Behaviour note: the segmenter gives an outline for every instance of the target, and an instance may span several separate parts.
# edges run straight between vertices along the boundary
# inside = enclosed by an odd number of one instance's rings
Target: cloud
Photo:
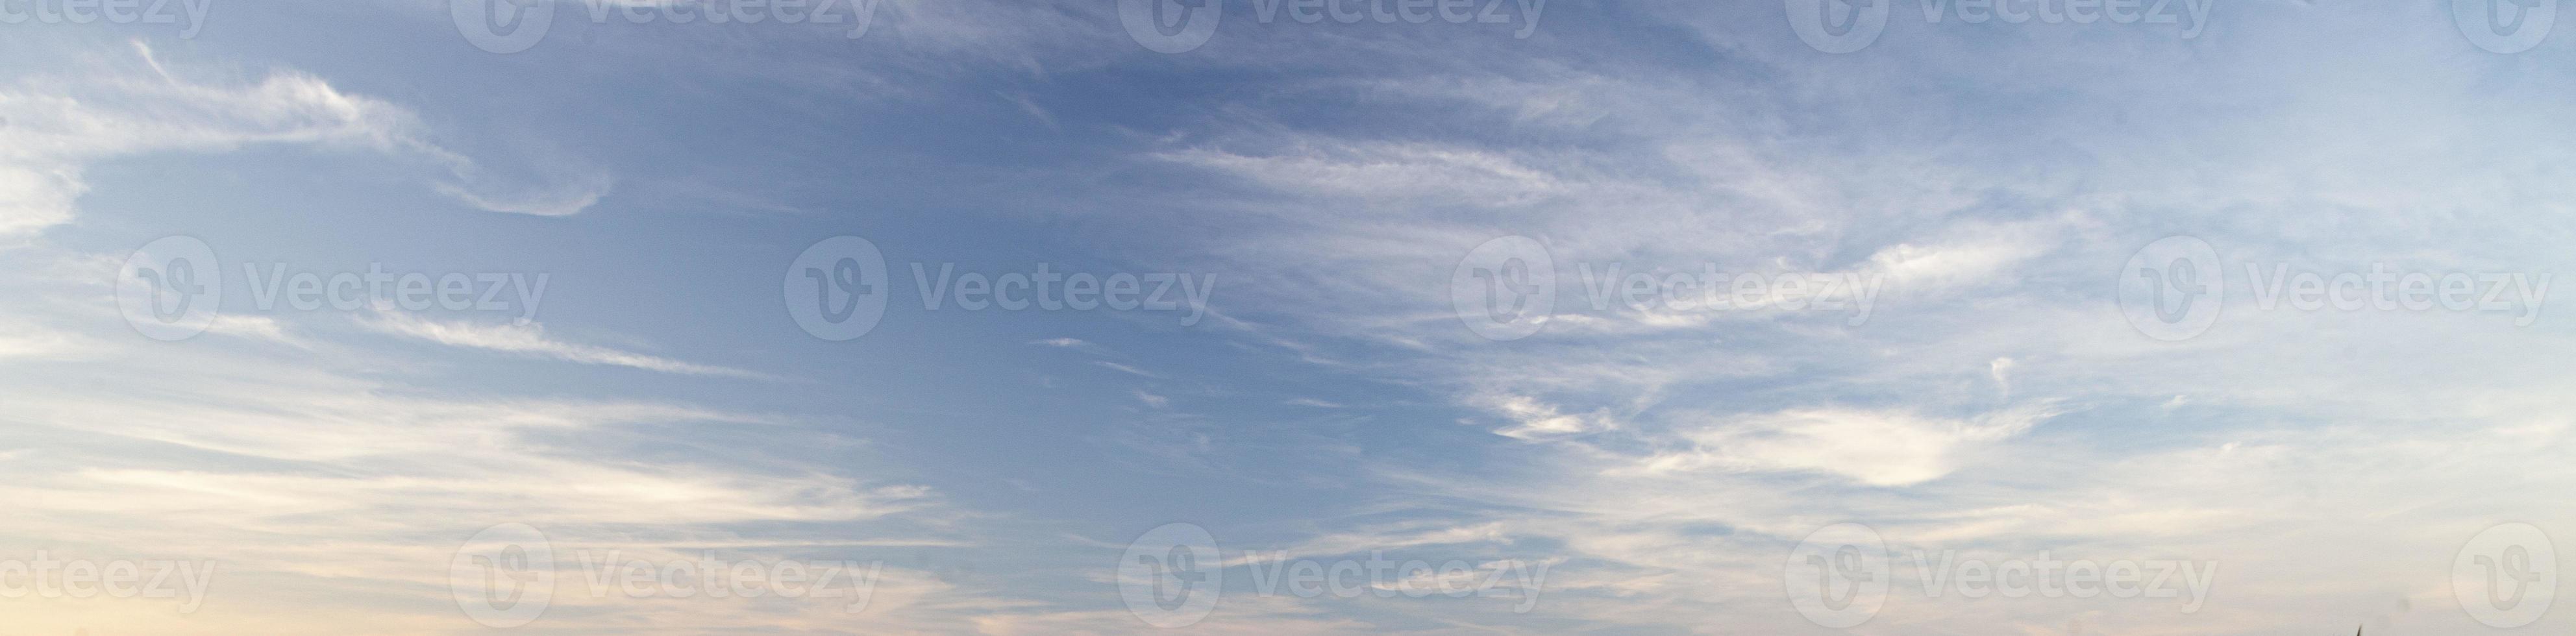
[[[1478,400],[1487,408],[1499,413],[1515,422],[1512,426],[1496,431],[1500,435],[1522,439],[1535,439],[1600,431],[1617,427],[1615,422],[1600,414],[1572,415],[1563,413],[1556,407],[1527,396],[1515,395],[1499,395]]]
[[[1996,386],[1999,399],[2009,400],[2011,393],[2011,385],[2009,373],[2016,364],[2011,358],[1997,358],[1990,363],[1990,374]]]
[[[1108,361],[1096,361],[1092,363],[1105,368],[1149,379],[1162,379],[1160,375],[1140,369],[1130,365]]]
[[[30,76],[0,88],[0,236],[19,238],[74,219],[79,197],[90,188],[83,175],[89,165],[124,157],[172,152],[221,153],[252,145],[301,145],[375,152],[424,160],[447,169],[453,178],[434,187],[484,210],[553,215],[572,214],[596,201],[608,188],[605,178],[560,185],[557,191],[530,200],[504,199],[476,191],[475,162],[426,141],[418,117],[404,108],[375,98],[343,92],[317,76],[291,70],[277,70],[254,82],[198,83],[176,74],[139,41],[132,45],[141,68],[118,64],[91,73]]]
[[[1031,341],[1030,345],[1074,350],[1094,355],[1106,356],[1113,354],[1108,348],[1091,342],[1069,337],[1054,338]]]
[[[1870,486],[1908,487],[1950,475],[1977,447],[2011,438],[2060,413],[2049,406],[2027,406],[1960,420],[1929,418],[1901,411],[1869,411],[1846,409],[1803,409],[1739,418],[1682,434],[1693,446],[1690,450],[1656,455],[1641,462],[1640,469],[1657,472],[1714,469],[1737,471],[1816,471],[1839,475]]]
[[[563,342],[547,337],[541,324],[498,325],[437,321],[398,311],[378,311],[361,320],[361,324],[376,331],[460,347],[521,354],[577,363],[617,366],[676,374],[761,379],[769,376],[749,371],[691,363],[595,346]]]
[[[1363,198],[1378,206],[1393,200],[1413,200],[1437,204],[1511,205],[1557,194],[1568,189],[1554,174],[1523,165],[1511,156],[1473,149],[1390,142],[1338,141],[1301,146],[1270,154],[1248,155],[1210,149],[1183,149],[1155,155],[1167,161],[1238,176],[1269,187],[1307,195]]]
[[[436,190],[487,211],[525,214],[539,216],[570,216],[581,212],[594,205],[613,188],[614,180],[604,173],[575,179],[568,179],[551,185],[544,191],[503,194],[489,187],[487,192],[479,192],[466,186],[453,183],[435,183]],[[459,178],[466,182],[480,182],[472,177],[476,171],[459,171]]]
[[[1168,408],[1170,401],[1167,397],[1146,392],[1140,389],[1133,392],[1134,396],[1141,402],[1152,408],[1159,409]]]
[[[860,546],[954,546],[973,543],[929,528],[953,516],[935,489],[829,462],[767,454],[725,440],[785,440],[809,448],[845,449],[856,441],[794,420],[736,413],[656,398],[500,395],[407,383],[401,370],[421,366],[405,353],[330,339],[338,331],[294,328],[270,316],[226,317],[215,331],[243,336],[165,343],[141,339],[119,322],[110,279],[85,255],[74,265],[43,266],[53,247],[1,252],[0,284],[15,301],[0,305],[0,387],[0,420],[10,432],[0,456],[0,490],[23,514],[4,539],[14,549],[40,545],[67,557],[212,559],[220,565],[215,592],[202,612],[178,617],[159,599],[35,609],[13,618],[14,624],[47,631],[102,628],[330,633],[365,624],[371,629],[427,633],[456,628],[445,565],[465,536],[496,523],[528,523],[545,530],[566,566],[556,611],[632,613],[673,624],[828,628],[853,619],[828,602],[752,601],[683,604],[590,595],[583,590],[575,552],[618,550],[634,558],[807,559]],[[961,591],[900,563],[888,568],[866,619],[906,624],[940,612]],[[423,321],[396,315],[383,322],[439,331]],[[343,598],[319,607],[291,598]],[[443,332],[463,338],[491,336],[469,329]]]

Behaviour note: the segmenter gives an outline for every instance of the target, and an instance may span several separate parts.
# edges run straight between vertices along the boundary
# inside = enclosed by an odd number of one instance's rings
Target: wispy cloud
[[[1171,402],[1167,397],[1150,393],[1140,389],[1133,391],[1133,394],[1139,401],[1150,407],[1158,409],[1167,408]]]
[[[1129,365],[1116,362],[1095,360],[1093,364],[1106,368],[1140,377],[1152,379],[1162,379],[1160,375]]]
[[[84,176],[91,164],[123,157],[170,152],[212,153],[265,144],[318,146],[365,150],[427,162],[449,169],[451,179],[434,183],[434,187],[485,210],[553,215],[572,214],[594,202],[606,189],[605,177],[591,183],[563,185],[556,195],[525,201],[505,201],[477,190],[474,161],[424,140],[421,120],[411,111],[380,99],[344,92],[317,76],[291,70],[277,70],[256,81],[233,82],[187,80],[188,67],[165,64],[147,44],[131,42],[132,62],[98,61],[102,68],[85,73],[29,76],[0,89],[0,177],[0,238],[30,233],[73,220],[77,201],[90,188]]]
[[[763,379],[769,376],[744,370],[691,363],[597,346],[565,342],[547,337],[541,324],[483,324],[434,320],[399,311],[378,311],[362,319],[360,323],[379,332],[410,337],[458,347],[520,354],[576,363],[617,366],[677,374]]]

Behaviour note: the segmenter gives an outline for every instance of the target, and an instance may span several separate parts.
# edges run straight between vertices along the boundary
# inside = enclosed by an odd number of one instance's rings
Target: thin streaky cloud
[[[771,379],[768,375],[732,368],[698,364],[597,346],[566,342],[549,337],[541,324],[488,324],[458,321],[440,321],[399,311],[375,311],[359,321],[362,325],[379,332],[465,348],[518,354],[575,363],[626,367],[674,374],[762,379]]]

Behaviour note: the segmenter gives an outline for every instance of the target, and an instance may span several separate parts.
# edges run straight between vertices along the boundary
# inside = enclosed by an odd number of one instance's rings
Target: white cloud
[[[435,187],[485,210],[553,215],[570,214],[596,201],[609,185],[604,177],[583,183],[567,183],[548,196],[527,200],[505,200],[477,192],[474,162],[424,140],[418,118],[405,108],[374,98],[342,92],[318,76],[282,69],[254,82],[199,83],[173,73],[140,41],[133,45],[144,68],[113,64],[92,73],[32,76],[0,89],[0,166],[0,239],[24,236],[74,219],[77,199],[90,188],[83,175],[89,165],[121,157],[170,152],[219,153],[250,145],[296,144],[370,151],[423,159],[448,169],[457,181],[436,183]]]
[[[1500,435],[1522,439],[1539,439],[1607,430],[1615,427],[1615,422],[1602,414],[1565,414],[1556,407],[1523,395],[1499,395],[1481,398],[1476,401],[1488,409],[1499,413],[1515,422],[1512,426],[1496,431]]]
[[[1151,379],[1160,379],[1162,376],[1130,365],[1108,361],[1096,361],[1093,364],[1120,372]]]
[[[1990,375],[1994,381],[2000,399],[2009,400],[2012,387],[2009,375],[2016,363],[2010,358],[1996,358],[1989,364],[1990,370]]]
[[[379,332],[410,337],[458,347],[522,354],[576,363],[618,366],[676,374],[760,378],[767,376],[750,371],[691,363],[602,347],[564,342],[547,337],[541,324],[498,325],[437,321],[398,311],[377,311],[359,322]]]
[[[1376,205],[1398,200],[1421,201],[1438,204],[1512,205],[1558,194],[1567,189],[1557,176],[1522,164],[1514,157],[1479,150],[1403,143],[1334,141],[1297,147],[1272,154],[1247,155],[1212,149],[1181,149],[1155,155],[1163,160],[1226,173],[1271,187],[1305,195],[1364,198]]]
[[[1134,396],[1141,402],[1152,408],[1161,409],[1168,408],[1170,401],[1167,397],[1150,393],[1140,389],[1133,391]]]
[[[0,281],[18,302],[0,304],[0,355],[1,419],[13,432],[9,451],[0,452],[0,493],[22,513],[6,542],[95,555],[169,555],[218,561],[217,593],[203,611],[166,622],[168,604],[44,605],[12,618],[24,628],[204,630],[273,633],[336,633],[358,624],[371,629],[426,633],[454,629],[460,617],[419,609],[451,607],[444,566],[463,537],[494,523],[515,522],[540,526],[563,549],[624,550],[629,556],[698,558],[708,550],[741,558],[798,558],[860,544],[951,546],[967,543],[923,528],[951,515],[930,488],[840,466],[723,448],[725,435],[678,435],[671,429],[744,428],[818,448],[851,441],[793,422],[649,399],[461,395],[390,379],[416,360],[328,339],[330,331],[288,334],[283,321],[267,316],[227,317],[215,331],[244,337],[164,343],[141,339],[119,322],[107,276],[56,277],[36,266],[7,268]],[[853,619],[827,602],[658,603],[648,599],[596,598],[583,591],[575,569],[554,610],[632,613],[676,624],[824,629]],[[866,619],[899,623],[927,620],[963,592],[900,564],[888,568]],[[709,451],[642,461],[638,449],[676,445]],[[14,266],[53,253],[42,249],[9,252]],[[322,596],[342,600],[319,607],[287,599]]]
[[[2026,406],[1962,420],[1925,417],[1906,412],[1841,409],[1803,409],[1739,418],[1681,434],[1695,446],[1689,451],[1656,455],[1639,463],[1642,469],[1656,472],[1713,469],[1737,471],[1816,471],[1839,475],[1867,485],[1898,487],[1916,485],[1952,474],[1976,447],[2009,439],[2060,413],[2049,406]]]

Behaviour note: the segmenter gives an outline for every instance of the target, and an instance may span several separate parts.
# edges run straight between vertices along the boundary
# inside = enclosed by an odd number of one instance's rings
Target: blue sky
[[[213,3],[199,25],[114,20],[0,23],[0,491],[15,509],[0,530],[0,558],[215,562],[201,605],[160,597],[4,597],[12,633],[491,633],[452,567],[497,526],[541,531],[559,577],[527,633],[1955,633],[2106,634],[2565,633],[2576,609],[2480,610],[2463,560],[2508,543],[2552,577],[2563,560],[2518,528],[2576,537],[2572,331],[2546,284],[2576,263],[2575,74],[2568,37],[2480,36],[2452,3],[2172,2],[2173,23],[1967,21],[1951,3],[1898,3],[1842,40],[1801,38],[1812,3],[1493,2],[1495,21],[1297,22],[1295,5],[1215,0],[1215,29],[1170,40],[1131,33],[1118,2],[868,2],[865,24],[636,23],[561,0],[539,42],[507,53],[480,49],[447,0]],[[875,563],[863,611],[812,598],[687,598],[600,591],[577,558],[611,551],[651,561]],[[2177,597],[1974,596],[1918,572],[1916,556],[2215,564],[2214,586]],[[1048,271],[1203,280],[1204,301],[1162,311],[927,308],[913,266],[996,277]],[[262,304],[254,272],[544,278],[543,292],[496,291],[505,310]],[[883,258],[883,319],[854,339],[820,339],[792,318],[806,250],[840,235],[865,238]],[[1261,593],[1274,561],[1336,563],[1375,555],[1513,574],[1465,598]],[[1630,273],[1866,282],[1868,311],[1752,301],[1722,310],[1623,300],[1608,267]],[[174,235],[208,246],[223,288],[201,333],[158,340],[118,296]],[[1801,604],[1800,555],[1841,523],[1866,528],[1891,590],[1853,626]],[[1222,586],[1202,616],[1133,603],[1131,557],[1176,522],[1206,531]],[[2268,284],[2301,272],[2329,281],[2380,272],[2466,279],[2504,305],[2303,307]],[[1554,287],[1527,332],[1489,338],[1461,289],[1501,238]],[[2136,267],[2206,252],[2204,315],[2141,323]]]

